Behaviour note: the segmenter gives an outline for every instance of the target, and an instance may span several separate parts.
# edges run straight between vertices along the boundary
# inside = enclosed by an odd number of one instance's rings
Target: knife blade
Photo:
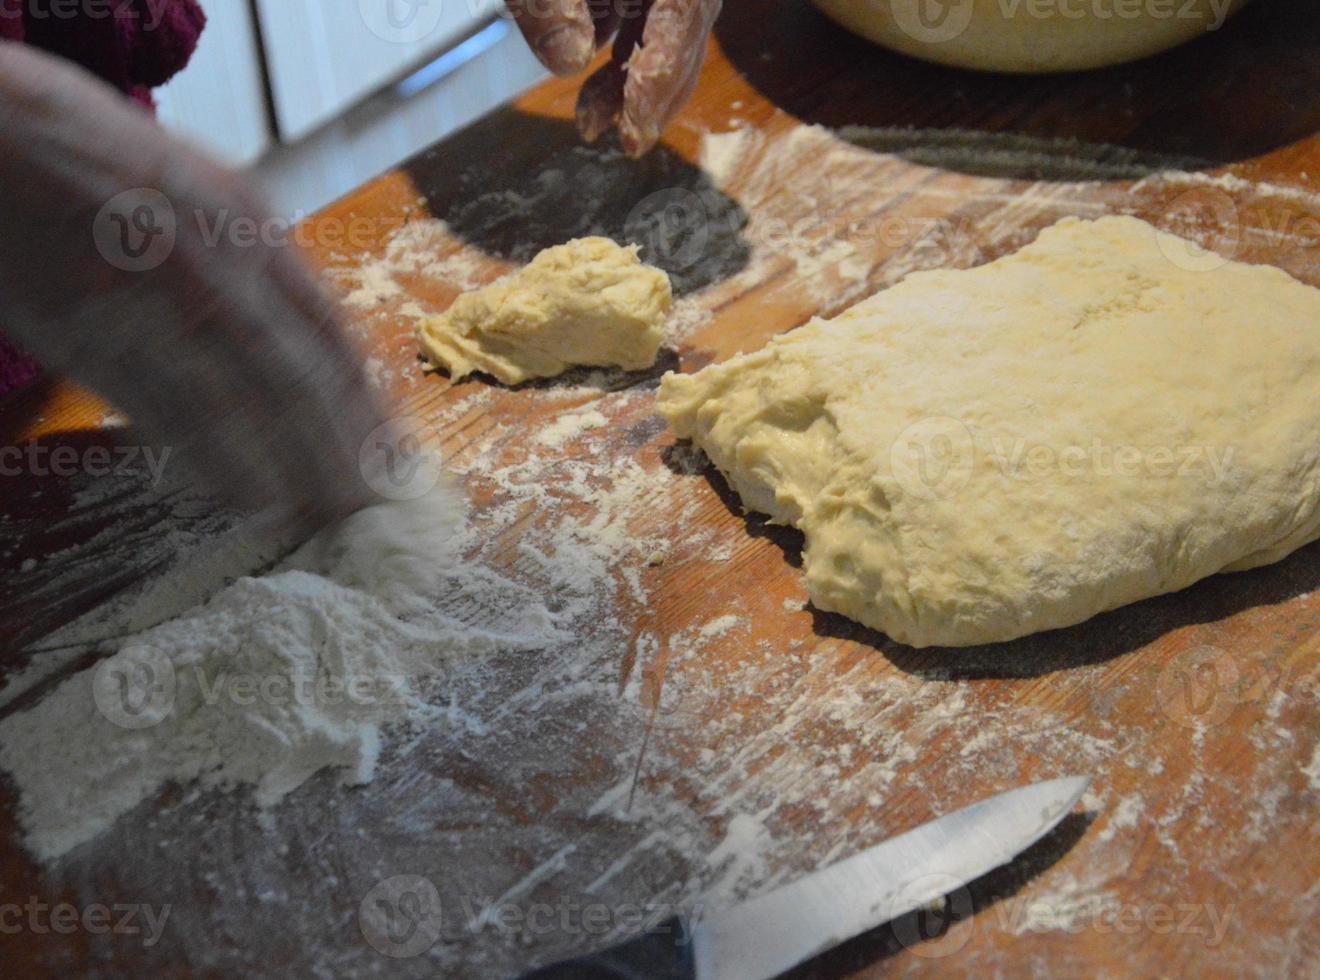
[[[1012,790],[936,819],[845,860],[689,926],[674,918],[641,937],[595,955],[546,967],[527,975],[527,980],[632,980],[640,977],[679,980],[768,980],[884,923],[925,906],[1006,863],[1053,830],[1073,808],[1089,785],[1089,777],[1067,777]]]

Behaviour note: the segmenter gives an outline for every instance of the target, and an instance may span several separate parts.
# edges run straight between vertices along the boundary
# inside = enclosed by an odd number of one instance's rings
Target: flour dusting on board
[[[398,300],[411,295],[405,288],[404,277],[415,277],[460,291],[475,289],[488,283],[498,274],[492,271],[496,266],[478,252],[458,247],[445,222],[431,218],[413,218],[391,235],[381,256],[364,256],[357,264],[335,268],[330,277],[348,288],[342,302],[358,311],[370,311],[393,300]]]
[[[227,760],[214,776],[155,793],[46,871],[59,886],[90,902],[110,880],[176,906],[158,952],[201,973],[257,970],[290,957],[309,975],[505,976],[618,940],[677,911],[714,910],[788,882],[989,792],[1060,774],[1089,774],[1096,782],[1060,851],[1032,859],[1024,904],[1011,891],[973,920],[1017,943],[1106,925],[1139,874],[1149,902],[1185,902],[1196,876],[1230,876],[1252,852],[1245,835],[1204,851],[1186,829],[1210,817],[1265,831],[1305,809],[1276,786],[1314,792],[1320,763],[1283,737],[1315,702],[1271,698],[1254,735],[1271,750],[1246,777],[1218,764],[1241,755],[1211,723],[1169,723],[1156,680],[1167,665],[1136,657],[1125,675],[1133,688],[1150,690],[1148,720],[1117,715],[1101,662],[1078,660],[1074,636],[1037,638],[1006,655],[918,656],[806,608],[796,577],[793,540],[730,510],[701,455],[671,445],[654,410],[654,381],[591,371],[511,394],[476,382],[442,390],[442,407],[426,409],[472,508],[467,526],[454,535],[447,581],[419,617],[376,624],[391,654],[412,649],[433,655],[401,713],[360,718],[383,737],[327,749],[326,767],[253,820],[261,792]],[[682,299],[686,337],[698,337],[722,304],[751,294],[788,329],[815,313],[831,313],[921,267],[978,264],[1021,245],[1059,217],[1135,209],[1182,195],[1186,180],[1152,173],[1138,184],[1077,174],[1057,181],[956,173],[811,126],[774,136],[743,130],[703,150],[709,181],[747,213],[735,232],[746,261],[697,261],[696,287]],[[518,187],[489,189],[462,226],[485,234],[564,198],[585,230],[615,221],[591,209],[625,195],[609,182],[624,166],[608,152],[575,148]],[[451,290],[502,269],[446,222],[409,233],[376,273],[328,270],[364,306],[392,314],[407,304],[384,283],[422,275]],[[401,875],[423,875],[444,903],[444,934],[414,960],[390,959],[364,944],[354,916],[376,887]],[[1314,281],[1306,249],[1280,252],[1279,240],[1247,232],[1243,248],[1267,261],[1281,255]],[[1258,967],[1261,946],[1237,932],[1222,947],[1226,971]],[[972,946],[968,967],[991,975],[1005,971],[1004,942]],[[1115,657],[1150,639],[1139,616],[1109,631]],[[443,270],[414,255],[429,232],[439,236],[438,254],[465,257]],[[1192,770],[1163,765],[1170,744],[1192,746]],[[876,186],[889,189],[885,210],[857,207]],[[548,910],[568,927],[540,928],[528,912]],[[222,950],[210,942],[218,932],[242,938]],[[1257,903],[1320,899],[1258,894]],[[1048,687],[1049,702],[1022,693]]]
[[[322,768],[340,768],[348,786],[372,781],[383,725],[434,725],[437,710],[425,700],[425,690],[455,659],[477,657],[493,649],[542,647],[559,638],[554,618],[529,592],[456,564],[457,507],[443,489],[414,501],[379,505],[324,533],[267,576],[240,579],[202,607],[125,641],[116,654],[67,680],[32,709],[0,722],[0,765],[14,776],[23,798],[20,813],[28,847],[47,861],[103,833],[111,823],[171,782],[227,787],[251,784],[260,807],[272,807]],[[474,627],[454,617],[459,610],[474,603],[505,606]]]

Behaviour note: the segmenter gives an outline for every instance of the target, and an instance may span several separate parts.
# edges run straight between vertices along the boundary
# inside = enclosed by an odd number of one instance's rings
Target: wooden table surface
[[[378,974],[487,976],[512,973],[623,933],[551,928],[460,929],[424,956],[398,961],[369,948],[353,919],[365,893],[390,874],[427,874],[447,901],[492,894],[511,904],[600,902],[609,909],[717,906],[837,859],[937,815],[1027,781],[1080,772],[1095,777],[1083,809],[1025,857],[954,896],[948,930],[924,943],[912,918],[852,941],[801,975],[1306,976],[1320,971],[1320,557],[1315,545],[1266,570],[1217,578],[1067,630],[981,650],[917,652],[805,604],[797,535],[744,515],[721,479],[675,443],[653,410],[658,370],[641,376],[587,375],[515,389],[421,374],[411,336],[415,321],[544,247],[590,231],[641,238],[679,286],[686,326],[660,367],[691,371],[850,304],[918,268],[977,264],[1017,248],[1064,214],[1135,213],[1245,261],[1272,263],[1320,287],[1320,26],[1310,0],[1260,0],[1229,27],[1182,49],[1132,66],[1059,78],[1005,78],[945,70],[887,54],[845,34],[803,3],[728,2],[697,95],[658,151],[641,162],[578,144],[570,123],[575,85],[555,79],[309,220],[310,258],[343,296],[382,387],[436,432],[490,537],[472,558],[519,577],[524,546],[552,550],[569,518],[583,534],[606,525],[604,626],[570,659],[499,659],[470,694],[484,729],[438,733],[428,753],[384,765],[376,787],[349,792],[318,778],[285,803],[276,832],[259,829],[240,793],[189,800],[173,790],[55,865],[39,869],[21,851],[12,783],[0,783],[1,900],[170,904],[170,926],[150,949],[132,937],[0,928],[4,972],[96,967],[107,975]],[[231,521],[194,500],[29,472],[6,478],[1,609],[7,668],[28,662],[23,646],[161,569]],[[0,409],[4,445],[115,445],[105,407],[65,382],[48,381]],[[516,495],[518,480],[543,481],[549,499]],[[650,236],[668,214],[680,238]]]

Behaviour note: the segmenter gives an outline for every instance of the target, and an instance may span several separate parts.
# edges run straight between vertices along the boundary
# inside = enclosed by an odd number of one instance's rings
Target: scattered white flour
[[[1161,184],[1187,188],[1207,187],[1242,197],[1270,197],[1320,209],[1320,193],[1301,187],[1283,186],[1275,183],[1250,181],[1230,173],[1210,174],[1195,171],[1175,170],[1164,170],[1145,178],[1134,186],[1134,191]]]
[[[1320,743],[1317,743],[1312,752],[1311,758],[1308,763],[1301,771],[1307,777],[1309,786],[1313,790],[1320,790]]]
[[[740,625],[740,620],[738,616],[731,614],[727,614],[709,622],[700,629],[699,636],[704,639],[716,637],[726,634]]]
[[[368,383],[374,388],[379,389],[383,388],[393,375],[386,368],[381,358],[373,355],[367,358],[364,363],[364,367]]]
[[[713,894],[731,895],[765,878],[768,872],[765,856],[769,849],[770,833],[763,821],[748,813],[738,813],[729,820],[724,839],[707,854],[707,865],[719,875],[709,889]]]
[[[318,707],[238,717],[205,700],[185,672],[174,693],[244,748],[199,779],[206,785],[244,785],[242,792],[160,796],[105,760],[121,757],[133,732],[106,729],[89,693],[57,744],[43,705],[11,718],[54,755],[19,760],[44,815],[70,796],[49,775],[65,768],[102,813],[154,796],[45,873],[85,904],[105,898],[105,881],[176,904],[160,955],[204,973],[258,972],[297,948],[298,973],[381,975],[400,964],[355,940],[354,911],[379,883],[400,873],[430,875],[457,923],[464,903],[582,901],[613,908],[716,909],[864,849],[983,792],[1053,775],[1086,772],[1113,804],[1063,859],[1066,863],[980,913],[1009,916],[1005,932],[1077,927],[1112,910],[1114,881],[1141,874],[1144,900],[1178,903],[1235,876],[1260,851],[1243,833],[1223,833],[1202,849],[1191,827],[1208,816],[1226,829],[1306,830],[1306,810],[1270,799],[1275,785],[1320,782],[1320,749],[1261,754],[1248,781],[1218,759],[1241,756],[1232,725],[1208,731],[1121,722],[1109,709],[1105,663],[1079,662],[1072,637],[1043,637],[995,659],[912,660],[872,637],[822,635],[803,622],[804,601],[762,593],[739,597],[737,634],[700,635],[726,612],[696,593],[720,588],[718,561],[762,547],[712,499],[699,456],[668,443],[655,426],[652,391],[594,371],[577,382],[510,394],[473,383],[423,403],[475,507],[436,605],[390,621],[369,619],[391,604],[352,585],[361,578],[326,556],[233,586],[253,602],[280,602],[285,622],[254,631],[238,661],[277,678],[336,663],[415,678],[397,706]],[[939,168],[967,162],[952,145],[923,162],[892,133],[892,149],[877,153],[813,126],[776,136],[740,134],[706,157],[725,194],[746,211],[747,265],[713,276],[685,300],[693,331],[733,297],[758,296],[762,313],[782,330],[923,267],[974,264],[1017,247],[1057,218],[1145,207],[1178,191],[1168,175],[1143,181],[975,177]],[[496,220],[523,227],[539,192],[555,222],[577,215],[586,234],[635,186],[635,168],[608,151],[575,147],[559,157],[573,167],[527,176],[527,187],[483,190]],[[407,965],[418,975],[509,976],[582,950],[582,934],[506,926],[480,917]],[[450,290],[477,286],[499,274],[499,265],[432,222],[417,222],[374,261],[390,282],[420,276]],[[252,788],[276,796],[319,758],[346,782],[377,766],[370,792],[346,792],[325,772],[269,813],[277,834],[264,833],[240,806]],[[305,644],[280,660],[281,641],[340,625],[317,601],[334,593],[351,623],[378,622],[380,636],[359,648]],[[140,737],[145,782],[179,780],[216,746],[202,739],[194,756],[146,731]],[[1219,950],[1226,972],[1259,971],[1279,936],[1237,934]],[[176,546],[113,522],[105,569]],[[1022,947],[969,945],[959,965],[988,976],[1010,972]],[[1318,908],[1311,894],[1261,893],[1260,915],[1300,921],[1296,908]],[[592,457],[563,453],[563,413],[607,418],[607,427],[576,429]],[[366,309],[420,311],[385,285],[357,297]],[[45,558],[28,576],[38,598],[58,596],[60,581],[36,581],[60,563]],[[1138,853],[1139,834],[1117,832],[1132,821],[1155,828],[1154,859]],[[51,849],[87,822],[57,813]],[[604,947],[636,929],[617,921],[591,942]],[[233,598],[218,598],[184,619],[218,616]],[[859,208],[880,185],[889,191],[883,210]],[[1022,693],[1043,684],[1058,695],[1046,706]],[[780,634],[757,631],[778,616],[794,624]],[[1160,668],[1131,652],[1133,676]],[[367,279],[331,270],[350,291]],[[235,641],[218,628],[213,650]],[[529,609],[550,625],[518,620]]]
[[[714,321],[714,315],[700,300],[690,297],[676,300],[664,328],[670,343],[684,340],[703,327]]]
[[[347,306],[359,310],[367,310],[385,303],[391,299],[402,297],[404,293],[403,286],[392,276],[392,270],[383,264],[363,264],[358,271],[358,278],[350,292],[342,300]]]
[[[557,638],[555,619],[533,596],[490,573],[463,566],[456,554],[461,510],[444,487],[415,501],[376,505],[316,537],[269,575],[238,580],[195,611],[131,638],[111,657],[65,681],[33,708],[0,722],[0,766],[12,773],[21,794],[20,819],[28,848],[41,860],[52,860],[105,831],[112,822],[171,783],[230,788],[250,783],[258,806],[269,809],[322,768],[338,768],[346,785],[372,780],[384,725],[423,724],[437,713],[426,698],[430,683],[457,661],[500,649],[541,647]],[[515,600],[508,612],[488,617],[479,627],[456,617],[464,603],[489,603],[502,597]]]
[[[1104,841],[1112,840],[1117,834],[1119,830],[1127,829],[1135,826],[1144,813],[1144,804],[1140,796],[1134,794],[1126,796],[1119,800],[1107,817],[1106,825],[1100,835],[1100,839]]]
[[[759,131],[749,127],[722,133],[706,133],[701,142],[699,162],[702,168],[717,187],[723,188],[727,186],[741,164],[753,142],[760,138]]]
[[[561,415],[551,424],[537,433],[535,440],[537,444],[551,448],[560,448],[589,431],[606,427],[609,423],[607,418],[599,411],[592,409]]]
[[[450,231],[445,222],[434,218],[413,218],[392,235],[380,256],[362,255],[357,263],[333,267],[327,277],[347,288],[341,302],[356,310],[366,312],[391,303],[399,314],[419,319],[433,314],[408,297],[412,294],[405,287],[404,278],[420,278],[461,292],[478,288],[494,280],[503,270],[502,266],[479,251],[463,245]]]
[[[1061,883],[1052,890],[1044,893],[1034,892],[1030,897],[1022,899],[1005,899],[992,911],[1011,934],[1020,936],[1038,932],[1059,931],[1074,933],[1085,924],[1120,909],[1120,902],[1113,892],[1096,890],[1071,875],[1064,875]]]
[[[710,549],[706,554],[710,560],[723,563],[729,561],[733,556],[736,549],[734,545],[727,542]]]

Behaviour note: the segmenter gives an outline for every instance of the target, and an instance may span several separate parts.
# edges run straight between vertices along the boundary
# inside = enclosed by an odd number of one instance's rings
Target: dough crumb
[[[418,328],[419,346],[431,367],[446,370],[454,381],[481,371],[511,386],[533,378],[553,377],[576,365],[642,370],[652,366],[665,339],[664,323],[673,305],[672,287],[666,273],[640,262],[638,246],[621,246],[604,237],[578,239],[540,252],[527,267],[485,288],[459,297],[445,314],[423,321]]]

